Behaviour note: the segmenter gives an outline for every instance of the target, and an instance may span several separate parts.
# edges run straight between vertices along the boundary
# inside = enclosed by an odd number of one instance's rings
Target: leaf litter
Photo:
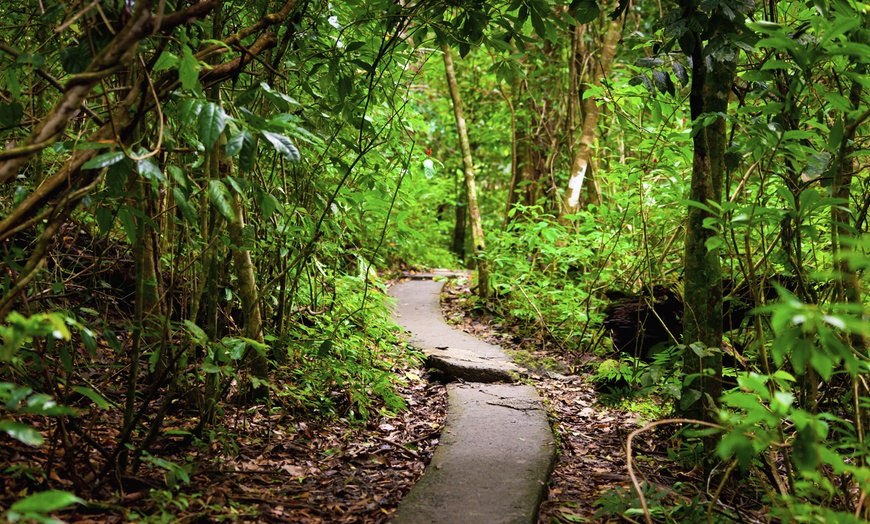
[[[446,413],[446,389],[417,368],[396,370],[408,379],[398,390],[410,409],[395,415],[373,417],[366,424],[340,419],[312,419],[311,414],[272,413],[264,406],[250,410],[227,406],[220,421],[226,435],[194,448],[187,439],[196,419],[183,412],[171,412],[164,421],[163,433],[152,448],[154,460],[142,466],[134,478],[123,477],[94,491],[89,503],[57,515],[68,522],[115,523],[137,520],[138,516],[171,516],[171,522],[215,522],[226,521],[320,523],[385,523],[426,467],[439,440]],[[599,522],[629,521],[626,512],[637,504],[631,493],[624,448],[627,435],[643,424],[639,414],[604,406],[588,380],[594,358],[585,354],[569,360],[542,337],[521,337],[519,326],[499,323],[479,310],[472,311],[467,286],[451,285],[447,286],[441,305],[449,323],[510,351],[522,351],[541,359],[555,359],[558,369],[531,369],[527,378],[538,390],[547,406],[559,453],[539,515],[538,523]],[[94,471],[73,471],[83,463],[98,471],[102,458],[98,449],[83,457],[64,456],[64,449],[32,448],[4,435],[0,435],[0,471],[4,472],[0,493],[0,508],[7,508],[16,500],[43,489],[72,489],[94,476]],[[673,428],[663,427],[644,435],[634,452],[636,470],[659,494],[658,502],[690,500],[703,491],[703,478],[668,454],[679,445]],[[85,433],[111,446],[119,423],[117,410],[85,409],[83,418],[71,421],[70,438],[77,439]],[[724,490],[718,503],[747,522],[765,522],[751,494]],[[44,433],[58,430],[45,419],[35,418],[26,421]],[[180,473],[158,467],[161,459],[180,465]],[[695,493],[685,494],[686,485],[699,485]]]
[[[184,441],[196,421],[182,413],[167,417],[162,438],[151,449],[153,460],[141,467],[134,478],[119,477],[117,486],[106,486],[89,498],[89,503],[56,515],[67,522],[115,524],[141,520],[145,517],[169,516],[171,522],[215,522],[226,521],[320,523],[385,523],[402,498],[421,475],[437,446],[446,414],[446,390],[443,384],[431,380],[419,369],[408,368],[397,371],[407,379],[397,390],[410,408],[395,415],[374,416],[366,423],[353,423],[345,419],[320,420],[284,413],[272,414],[264,407],[243,410],[228,406],[221,422],[227,435],[196,447]],[[0,471],[4,471],[0,492],[0,509],[9,507],[16,500],[47,487],[73,489],[62,450],[29,447],[4,435],[0,436]],[[111,443],[111,421],[105,420],[90,426],[91,436],[103,434]],[[157,465],[163,460],[179,465],[183,473],[173,474]],[[41,430],[48,430],[38,418],[27,421]],[[46,463],[54,463],[49,475],[39,478]],[[179,482],[179,475],[188,477],[189,482]],[[96,465],[100,458],[95,456],[90,461]]]
[[[605,404],[591,382],[598,358],[590,354],[566,355],[555,341],[548,340],[544,334],[528,336],[528,330],[514,321],[498,319],[486,308],[480,307],[472,296],[467,281],[449,281],[442,294],[442,311],[447,322],[466,332],[524,358],[516,360],[529,371],[523,378],[536,387],[547,408],[551,426],[556,438],[558,452],[548,485],[547,494],[539,509],[538,524],[589,522],[640,522],[644,519],[628,473],[625,448],[628,435],[646,424],[643,416],[630,410]],[[678,451],[687,447],[676,426],[660,426],[633,441],[634,470],[658,505],[691,505],[695,501],[705,501],[705,482],[692,458],[680,457]],[[724,521],[767,522],[765,508],[753,495],[752,490],[730,486],[723,490],[716,504],[716,515],[725,516]]]

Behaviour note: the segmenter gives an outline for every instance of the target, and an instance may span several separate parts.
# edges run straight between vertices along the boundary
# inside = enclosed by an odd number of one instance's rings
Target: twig
[[[520,290],[526,299],[533,308],[537,315],[541,325],[561,349],[563,353],[567,353],[567,350],[558,338],[554,334],[550,329],[539,310],[520,284],[517,284],[517,286]]]
[[[712,514],[715,508],[716,500],[717,502],[725,485],[727,481],[734,469],[737,465],[737,461],[733,461],[726,470],[715,492],[714,492],[710,506],[708,509],[707,516],[708,523],[712,524]]]
[[[629,434],[626,444],[627,461],[627,469],[633,485],[638,495],[647,524],[654,524],[646,501],[634,470],[632,458],[632,441],[634,437],[655,427],[667,424],[695,424],[715,428],[723,431],[725,428],[717,424],[698,420],[679,418],[674,419],[666,419],[650,423],[643,427],[636,430]]]
[[[409,454],[417,458],[421,458],[418,452],[412,449],[407,448],[406,445],[417,441],[413,441],[408,443],[400,443],[378,435],[369,433],[368,436],[381,441],[394,447],[398,451],[404,452]]]

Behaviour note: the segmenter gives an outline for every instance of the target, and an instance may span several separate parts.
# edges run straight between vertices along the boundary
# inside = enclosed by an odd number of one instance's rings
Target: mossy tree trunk
[[[474,167],[466,123],[463,111],[450,48],[446,45],[442,45],[442,51],[448,85],[453,104],[454,112],[460,143],[466,188],[467,205],[478,272],[478,295],[482,298],[487,298],[489,291],[489,279],[487,263],[483,256],[485,252],[485,241],[481,221],[480,211],[478,206]]]
[[[701,420],[711,421],[715,414],[715,408],[722,391],[722,312],[723,296],[719,244],[716,231],[706,226],[704,221],[715,217],[710,211],[721,202],[725,168],[724,156],[727,140],[725,119],[721,116],[707,126],[703,126],[703,114],[725,113],[734,76],[734,63],[705,59],[700,35],[696,35],[692,59],[693,63],[690,102],[692,119],[697,127],[693,140],[694,152],[691,183],[691,200],[698,205],[688,205],[684,268],[684,306],[683,337],[686,348],[684,356],[684,369],[687,379],[684,383],[682,405],[684,416]]]

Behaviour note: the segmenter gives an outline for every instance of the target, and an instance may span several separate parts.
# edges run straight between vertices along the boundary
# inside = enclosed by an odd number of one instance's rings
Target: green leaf
[[[815,348],[810,355],[810,362],[813,367],[826,382],[832,377],[833,373],[834,362],[832,356]]]
[[[223,182],[216,180],[210,180],[208,187],[208,196],[210,201],[215,207],[224,217],[229,222],[235,222],[236,218],[234,214],[231,202],[232,196]]]
[[[49,490],[31,495],[15,503],[10,507],[10,511],[21,513],[28,513],[47,514],[54,511],[62,509],[74,504],[85,502],[71,493],[59,490]]]
[[[241,151],[244,141],[244,133],[248,132],[243,130],[229,138],[226,143],[225,148],[226,155],[231,157],[237,155]]]
[[[118,212],[118,217],[125,232],[129,243],[131,245],[135,244],[138,236],[137,233],[137,228],[135,218],[131,212],[129,207],[123,205]]]
[[[208,337],[202,328],[201,328],[193,322],[189,320],[184,320],[184,324],[188,331],[192,339],[199,345],[204,347],[208,345]]]
[[[64,47],[60,53],[60,61],[64,71],[69,74],[77,74],[86,71],[93,58],[88,42],[85,41],[76,46]]]
[[[43,445],[44,440],[41,434],[31,426],[10,420],[4,420],[0,422],[0,431],[7,433],[10,437],[30,446],[37,447]]]
[[[708,251],[714,250],[724,246],[724,242],[720,236],[713,236],[708,238],[705,242],[705,246]]]
[[[166,168],[166,169],[172,177],[172,178],[181,188],[188,189],[189,185],[189,180],[187,174],[179,166],[171,165]]]
[[[154,183],[162,183],[166,181],[163,171],[149,158],[137,161],[138,172]]]
[[[99,169],[107,167],[117,163],[126,157],[122,151],[116,151],[114,152],[104,153],[86,162],[82,167],[82,169]]]
[[[790,70],[796,67],[795,65],[781,60],[776,59],[772,59],[766,61],[761,68],[762,71],[777,69]]]
[[[93,389],[81,386],[74,386],[72,390],[86,397],[96,404],[99,407],[103,409],[109,409],[111,406],[107,399],[94,390]]]
[[[185,44],[182,50],[182,58],[178,66],[179,78],[183,89],[189,91],[193,90],[199,86],[199,72],[201,65],[195,58],[191,49]]]
[[[596,0],[573,0],[570,7],[573,16],[576,21],[581,24],[587,24],[597,19],[601,11],[599,6]]]
[[[21,86],[14,68],[8,68],[5,73],[5,79],[6,87],[9,91],[12,98],[15,99],[19,99],[21,95]]]
[[[178,103],[178,111],[180,120],[186,124],[191,123],[196,119],[201,111],[202,107],[205,102],[203,100],[196,98],[185,98]]]
[[[119,161],[109,166],[105,175],[106,184],[108,191],[108,196],[115,197],[119,197],[124,195],[130,174],[133,170],[133,163],[129,158],[125,157]]]
[[[818,441],[815,429],[809,425],[798,429],[796,438],[793,444],[793,459],[795,464],[800,471],[805,472],[813,471],[819,466]]]
[[[14,100],[13,102],[9,103],[0,104],[0,126],[5,127],[10,127],[17,126],[23,116],[23,108],[22,104]]]
[[[247,343],[242,339],[233,338],[229,338],[222,341],[226,346],[228,350],[227,353],[229,357],[233,360],[237,360],[241,359],[244,355],[247,347]]]
[[[751,464],[752,459],[755,455],[755,451],[750,438],[744,434],[745,428],[738,427],[726,434],[718,444],[716,454],[723,459],[727,459],[732,456],[736,457],[741,468],[744,469],[748,468]]]
[[[160,71],[175,68],[179,65],[179,60],[177,56],[169,52],[165,51],[160,54],[154,66],[154,71]]]
[[[547,35],[546,26],[543,19],[540,15],[537,10],[533,9],[530,11],[532,25],[534,29],[536,34],[543,39],[545,39]]]
[[[221,373],[222,368],[214,364],[210,363],[203,363],[201,367],[202,371],[210,374]]]
[[[51,416],[76,415],[76,412],[68,406],[58,405],[52,396],[45,394],[38,393],[30,396],[27,400],[27,406],[19,411],[26,413],[30,413]]]
[[[239,170],[243,172],[247,172],[252,170],[256,161],[257,145],[256,137],[247,131],[245,130],[240,133],[242,136],[242,146],[239,155]]]
[[[274,212],[277,211],[280,206],[279,201],[274,196],[267,192],[258,189],[257,195],[258,197],[258,203],[264,219],[269,219]]]
[[[181,189],[176,186],[173,190],[174,199],[177,206],[186,222],[192,225],[196,225],[197,223],[196,211],[190,203]]]
[[[110,231],[114,223],[114,212],[110,208],[104,207],[98,207],[95,212],[95,217],[100,230],[100,234],[104,235]]]
[[[207,150],[211,149],[217,141],[227,124],[226,114],[220,106],[211,102],[204,102],[202,106],[198,119],[198,132],[200,141],[204,144]]]
[[[684,411],[690,407],[702,397],[701,391],[693,389],[683,391],[682,396],[680,400],[680,409]]]
[[[300,152],[292,142],[284,135],[267,131],[262,131],[261,134],[271,143],[273,147],[289,161],[292,163],[298,163],[301,159]]]

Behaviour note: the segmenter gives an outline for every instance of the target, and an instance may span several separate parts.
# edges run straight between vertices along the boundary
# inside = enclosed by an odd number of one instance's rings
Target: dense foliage
[[[161,440],[175,435],[199,447],[224,437],[221,414],[232,405],[357,420],[405,408],[395,392],[397,366],[411,357],[392,335],[382,277],[404,267],[480,265],[492,272],[479,306],[520,321],[549,348],[569,360],[589,351],[610,359],[599,375],[617,375],[644,393],[654,392],[714,430],[685,435],[677,455],[705,462],[712,487],[747,476],[774,518],[790,521],[867,518],[868,328],[866,317],[868,198],[866,163],[870,45],[867,7],[856,1],[817,2],[714,0],[601,5],[594,0],[269,2],[196,1],[3,4],[0,68],[0,168],[1,316],[0,429],[21,444],[64,451],[64,483],[54,480],[52,454],[40,454],[9,474],[21,494],[44,490],[9,509],[7,519],[35,519],[113,488],[147,462],[184,481],[183,467],[150,454]],[[649,354],[615,355],[602,325],[605,307],[616,295],[641,297],[654,313],[659,289],[673,290],[684,299],[683,328]],[[456,71],[478,186],[485,252],[466,233],[467,174],[443,65],[435,57],[445,45],[457,50]],[[187,428],[163,427],[172,409],[193,414]],[[739,309],[739,318],[719,326],[717,318]],[[682,518],[677,510],[655,513],[662,520]]]

